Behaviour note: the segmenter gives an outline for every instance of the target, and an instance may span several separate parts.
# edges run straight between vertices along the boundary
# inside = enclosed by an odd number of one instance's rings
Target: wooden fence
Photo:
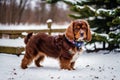
[[[32,32],[36,33],[41,32],[49,33],[51,36],[51,33],[56,33],[63,32],[66,30],[64,29],[55,29],[47,28],[49,29],[41,30],[0,30],[0,37],[1,39],[3,35],[8,35],[10,39],[14,39],[19,37],[23,37],[22,38],[26,36],[21,33],[25,32],[28,33]],[[0,46],[0,53],[4,53],[17,54],[17,55],[22,54],[20,53],[24,51],[24,47],[12,47]],[[5,43],[4,42],[4,44],[5,44]]]
[[[50,34],[50,36],[52,32],[53,33],[64,32],[66,30],[64,29],[54,29],[48,30],[50,29],[46,29],[44,30],[0,30],[0,36],[1,38],[3,34],[9,35],[9,36],[11,39],[19,37],[23,37],[22,38],[26,35],[22,35],[23,32],[29,33],[32,32],[36,33],[41,32],[45,32]]]

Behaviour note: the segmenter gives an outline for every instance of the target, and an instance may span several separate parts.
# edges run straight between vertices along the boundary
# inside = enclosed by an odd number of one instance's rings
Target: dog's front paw
[[[21,65],[21,68],[24,69],[29,68],[26,66]]]

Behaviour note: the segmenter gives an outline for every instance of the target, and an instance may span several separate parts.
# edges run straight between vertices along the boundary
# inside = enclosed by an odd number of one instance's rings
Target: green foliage
[[[78,17],[84,18],[84,17],[88,18],[90,16],[94,16],[95,14],[95,12],[94,11],[90,9],[91,8],[86,5],[82,6],[82,7],[77,5],[75,6],[74,6],[70,9],[73,11],[79,14],[80,16]],[[71,13],[71,15],[72,15],[72,14]]]
[[[92,36],[92,40],[93,41],[87,42],[91,44],[95,42],[100,42],[100,43],[104,41],[104,42],[108,42],[108,40],[106,36],[101,35],[97,33],[94,33]]]
[[[66,0],[63,0],[64,2],[68,4],[73,6],[74,5],[76,4]]]
[[[109,43],[112,44],[117,44],[115,45],[120,44],[120,31],[118,34],[114,33],[110,33],[109,36],[111,40],[109,40]]]
[[[113,12],[109,11],[105,11],[101,10],[101,12],[100,10],[98,16],[102,16],[102,17],[106,16],[107,17],[111,17],[112,14],[111,13]]]
[[[114,24],[118,24],[119,26],[120,22],[120,17],[116,17],[116,18],[112,20],[113,25]]]
[[[117,0],[117,3],[120,4],[120,0]]]
[[[92,41],[87,43],[87,44],[91,44],[96,42],[103,43],[103,47],[104,49],[106,48],[110,50],[116,48],[120,48],[120,32],[118,34],[118,31],[120,31],[120,11],[120,7],[118,7],[120,4],[120,0],[72,0],[74,1],[66,0],[61,0],[62,1],[63,1],[68,4],[72,6],[71,7],[70,10],[76,13],[70,14],[69,15],[69,16],[75,19],[87,19],[90,25],[90,26],[95,33],[92,36]],[[59,1],[61,1],[59,0],[46,0],[49,2],[53,3]],[[108,45],[108,47],[105,46],[106,42]],[[104,35],[101,34],[105,33],[104,34]],[[106,35],[108,36],[105,36]]]
[[[104,42],[103,47],[105,47],[105,43],[109,44],[108,45],[107,49],[108,48],[112,46],[113,47],[109,49],[111,49],[117,46],[118,47],[120,47],[120,45],[118,45],[120,42],[120,33],[116,33],[117,29],[120,29],[120,28],[117,27],[120,26],[120,7],[116,7],[120,4],[120,0],[113,0],[115,1],[109,0],[85,0],[87,1],[83,1],[79,2],[77,1],[73,3],[68,1],[66,2],[69,3],[71,6],[72,4],[71,9],[74,13],[75,12],[74,14],[70,14],[69,16],[76,19],[85,19],[83,18],[87,19],[90,25],[94,32],[97,32],[92,35],[92,41],[88,43],[103,42],[103,44]],[[109,36],[107,36],[107,37],[103,35],[100,34],[103,33]],[[111,32],[115,31],[114,32],[114,33]]]

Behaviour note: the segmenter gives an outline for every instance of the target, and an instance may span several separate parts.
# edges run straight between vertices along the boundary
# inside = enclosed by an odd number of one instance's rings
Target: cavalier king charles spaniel
[[[21,67],[22,69],[26,69],[30,63],[34,60],[34,62],[37,67],[41,67],[43,65],[39,64],[44,60],[45,56],[55,58],[59,60],[60,64],[60,68],[63,69],[74,70],[75,68],[74,69],[75,62],[79,56],[82,52],[82,47],[84,43],[84,41],[91,41],[92,35],[91,37],[91,32],[88,22],[85,20],[79,20],[81,19],[72,21],[68,27],[63,35],[51,36],[44,33],[38,33],[34,35],[31,33],[30,33],[25,37],[24,41],[26,45],[25,50],[25,54],[23,58],[21,63]]]

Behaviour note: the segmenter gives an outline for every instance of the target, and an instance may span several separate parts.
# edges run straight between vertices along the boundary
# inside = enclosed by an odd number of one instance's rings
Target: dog
[[[67,29],[66,29],[64,34],[63,35],[51,36],[44,33],[38,33],[34,35],[32,34],[34,33],[30,33],[25,37],[24,41],[26,45],[25,50],[25,54],[22,60],[21,64],[21,68],[24,69],[28,68],[28,65],[34,60],[35,65],[38,67],[42,67],[42,65],[40,63],[44,60],[45,56],[55,58],[58,60],[59,60],[60,64],[60,68],[63,69],[71,70],[75,70],[74,66],[75,64],[75,62],[80,54],[81,54],[83,50],[82,51],[82,47],[84,43],[84,41],[91,41],[92,37],[91,35],[91,31],[88,23],[86,20],[78,19],[79,20],[75,20],[71,22]]]

